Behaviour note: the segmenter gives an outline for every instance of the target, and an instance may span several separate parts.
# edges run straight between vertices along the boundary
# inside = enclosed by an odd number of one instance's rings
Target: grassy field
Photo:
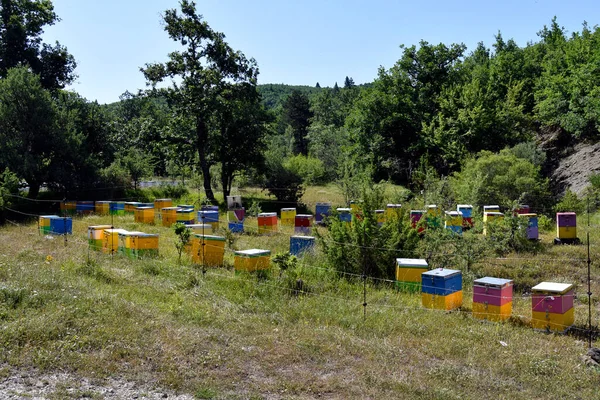
[[[288,251],[291,228],[271,236],[243,235],[234,237],[223,268],[210,269],[204,274],[186,258],[178,264],[173,231],[165,227],[135,224],[132,216],[114,217],[115,227],[161,234],[159,259],[135,260],[89,251],[86,236],[87,226],[112,222],[110,217],[93,216],[74,219],[74,233],[65,241],[59,237],[50,239],[39,235],[35,224],[0,227],[0,349],[1,377],[15,370],[66,371],[79,376],[101,380],[113,375],[193,394],[198,398],[261,399],[429,398],[434,399],[491,398],[529,399],[534,398],[597,398],[600,385],[600,370],[586,366],[582,359],[588,345],[581,335],[587,323],[585,246],[546,246],[537,256],[512,254],[503,259],[487,258],[465,273],[464,307],[451,313],[421,309],[420,295],[395,292],[389,283],[368,282],[366,320],[363,316],[363,283],[340,279],[327,269],[319,252],[302,260],[296,274],[305,282],[306,294],[294,293],[288,276],[275,271],[266,279],[232,272],[233,249],[264,248],[276,253]],[[576,328],[571,335],[559,335],[535,331],[528,326],[532,304],[526,288],[545,280],[576,283]],[[513,278],[519,291],[515,293],[513,317],[508,323],[488,323],[471,317],[472,278],[488,275]],[[593,319],[598,324],[600,283],[598,228],[592,228]],[[307,203],[319,201],[332,188],[317,188],[307,192]],[[554,234],[545,233],[542,242],[550,243]],[[592,226],[600,226],[600,216],[593,217]],[[248,227],[254,226],[256,220],[248,219]],[[582,227],[580,237],[585,237],[586,228]]]

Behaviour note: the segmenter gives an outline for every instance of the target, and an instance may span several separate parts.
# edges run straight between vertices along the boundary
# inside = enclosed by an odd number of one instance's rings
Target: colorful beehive
[[[352,213],[350,208],[337,208],[336,210],[338,214],[338,217],[341,222],[350,223],[351,223],[352,219]]]
[[[462,234],[463,228],[463,217],[461,212],[455,211],[445,211],[445,228],[454,232],[458,234]]]
[[[236,233],[240,233],[244,232],[245,208],[239,208],[237,209],[230,209],[227,214],[228,218],[228,227],[231,232]]]
[[[52,215],[44,215],[46,216],[41,216],[40,215],[38,225],[39,223],[39,229],[41,234],[48,234],[50,231],[50,222],[52,218],[58,218],[58,216]]]
[[[426,213],[426,211],[422,210],[411,210],[410,213],[411,226],[416,229],[418,228],[419,233],[423,232],[425,228],[421,222],[421,220]]]
[[[499,212],[484,212],[483,221],[484,226],[483,231],[483,236],[487,235],[488,227],[489,229],[489,224],[496,224],[503,220],[504,216],[504,214]]]
[[[130,244],[131,248],[128,256],[135,258],[144,258],[157,257],[159,254],[159,234],[138,233],[133,235],[132,235]]]
[[[219,230],[219,214],[218,210],[201,210],[197,212],[197,222],[201,224],[209,224],[213,227],[213,232]]]
[[[270,269],[270,250],[254,249],[249,250],[235,251],[234,254],[234,267],[236,272],[251,272]]]
[[[360,213],[363,210],[359,201],[350,201],[349,204],[351,212],[354,214]]]
[[[88,238],[89,246],[92,250],[101,251],[103,247],[104,235],[104,230],[113,228],[111,225],[96,225],[94,226],[88,226]]]
[[[564,332],[570,328],[574,323],[574,310],[573,306],[574,288],[572,284],[547,282],[542,282],[532,288],[532,328],[546,330],[557,332]]]
[[[385,212],[386,218],[386,219],[390,219],[394,216],[399,217],[401,212],[401,209],[402,205],[400,204],[387,204]]]
[[[473,219],[473,205],[460,204],[458,205],[457,206],[457,211],[461,213],[462,213],[463,221],[463,229],[467,229],[472,228],[474,224]]]
[[[180,208],[178,205],[178,209],[176,211],[176,222],[181,223],[188,225],[195,224],[195,213],[193,208]]]
[[[112,215],[124,215],[125,213],[125,207],[124,202],[117,202],[111,201],[109,204],[109,213]]]
[[[72,217],[62,217],[54,215],[48,215],[46,216],[39,216],[39,224],[40,230],[42,234],[48,234],[59,235],[72,234]]]
[[[183,204],[181,205],[177,205],[178,208],[189,209],[195,210],[195,206],[193,205]],[[218,212],[218,209],[217,210]]]
[[[104,229],[103,238],[102,250],[106,253],[111,253],[113,254],[118,252],[119,244],[119,234],[127,232],[126,230],[122,229]]]
[[[76,206],[76,213],[79,214],[84,215],[88,215],[94,213],[95,209],[95,206],[93,201],[77,201]]]
[[[421,276],[422,280],[422,305],[427,308],[450,310],[460,307],[462,304],[462,275],[461,271],[448,269],[439,268],[431,271],[423,272]]]
[[[321,224],[325,222],[323,221],[331,215],[331,210],[332,206],[331,203],[327,202],[318,202],[317,204],[316,202],[315,215],[315,223],[317,224]]]
[[[500,207],[497,205],[484,205],[483,208],[484,213],[487,212],[500,212]]]
[[[133,252],[135,245],[135,239],[141,234],[143,234],[143,232],[130,231],[118,232],[118,254],[125,255],[133,257]]]
[[[212,225],[208,224],[190,224],[186,227],[191,230],[193,234],[205,235],[212,235]],[[192,234],[188,243],[184,248],[186,253],[191,254],[192,248],[193,238]]]
[[[158,218],[158,219],[162,219],[162,210],[163,208],[172,207],[172,199],[162,198],[164,199],[155,199],[154,202],[155,213]]]
[[[296,208],[282,208],[281,211],[281,225],[284,226],[288,226],[293,227],[295,223],[296,212]]]
[[[213,231],[212,230],[212,225],[210,224],[189,224],[191,225],[187,225],[187,227],[197,234],[212,235]]]
[[[154,207],[149,207],[145,206],[143,207],[136,207],[134,211],[134,221],[138,223],[153,224],[154,222],[154,217],[155,211]]]
[[[192,259],[194,263],[206,266],[222,266],[223,262],[226,240],[224,237],[211,235],[194,234],[192,240]]]
[[[125,214],[129,214],[133,215],[135,213],[135,209],[140,206],[141,206],[142,203],[138,202],[125,202],[124,205],[124,210]]]
[[[200,211],[215,211],[218,213],[219,211],[219,207],[216,205],[212,205],[206,204],[201,206]]]
[[[290,236],[290,254],[297,256],[301,256],[306,252],[314,250],[315,241],[315,237],[309,236]]]
[[[165,207],[161,209],[162,221],[162,226],[169,227],[171,227],[177,220],[177,213],[178,207]]]
[[[428,271],[428,264],[426,260],[422,259],[414,259],[396,258],[396,284],[398,289],[407,291],[416,292],[421,291],[422,273]]]
[[[521,214],[518,214],[520,225],[526,238],[530,240],[538,240],[539,236],[538,219],[537,214],[531,213],[525,213]]]
[[[295,217],[295,234],[303,234],[305,235],[310,234],[312,227],[313,216],[309,214],[297,214]]]
[[[95,204],[95,213],[99,215],[108,215],[109,213],[109,207],[111,202],[109,201],[96,201]]]
[[[386,218],[386,211],[384,210],[375,210],[375,215],[378,226],[382,226],[385,222]]]
[[[431,228],[436,227],[440,227],[441,225],[441,217],[442,213],[440,208],[436,205],[428,205],[427,208],[426,219],[427,227]]]
[[[578,242],[577,234],[576,213],[574,212],[561,212],[556,214],[557,228],[557,238],[561,242],[567,243],[571,243]]]
[[[512,311],[513,281],[508,279],[495,278],[491,277],[485,277],[474,281],[473,296],[473,317],[480,319],[484,319],[494,321],[502,321],[510,318]]]
[[[519,205],[514,211],[514,213],[518,215],[523,214],[529,214],[530,212],[530,206],[528,205]]]
[[[60,203],[60,207],[61,215],[74,215],[76,212],[76,202],[74,201],[64,201]]]
[[[258,216],[258,234],[276,232],[278,231],[278,222],[276,213],[259,213]]]

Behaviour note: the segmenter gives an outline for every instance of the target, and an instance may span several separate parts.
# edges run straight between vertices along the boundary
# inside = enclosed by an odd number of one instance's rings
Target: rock
[[[600,349],[596,348],[590,348],[587,353],[588,358],[589,357],[598,364],[600,364]]]

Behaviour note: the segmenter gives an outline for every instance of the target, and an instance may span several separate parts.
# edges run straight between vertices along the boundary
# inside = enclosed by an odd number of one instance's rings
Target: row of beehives
[[[397,258],[396,263],[396,283],[399,290],[421,292],[422,307],[444,310],[452,310],[462,306],[463,298],[462,274],[460,270],[442,269],[428,270],[427,262],[422,259],[407,259]],[[532,288],[532,326],[537,329],[543,329],[560,332],[567,330],[574,322],[573,295],[573,284],[543,282]],[[109,253],[123,254],[135,258],[139,258],[158,255],[158,235],[150,235],[139,232],[129,232],[106,225],[88,227],[88,236],[91,248]],[[474,281],[473,294],[473,317],[495,321],[504,321],[512,315],[512,280],[486,277]],[[225,252],[225,237],[195,233],[186,251],[195,263],[210,267],[222,266]],[[252,272],[271,269],[270,250],[258,249],[234,251],[234,268],[236,272]],[[290,241],[290,253],[300,256],[313,248],[315,239],[307,236],[291,236]]]
[[[199,222],[212,225],[213,231],[219,227],[219,210],[217,206],[205,205],[196,213],[193,205],[179,205],[173,208],[171,199],[157,199],[152,203],[104,201],[90,202],[61,202],[61,209],[85,213],[95,209],[95,213],[119,215],[135,214],[135,222],[154,223],[156,217],[161,220],[163,226],[170,226],[174,223],[179,222],[190,225]],[[410,210],[411,225],[420,232],[429,227],[440,227],[443,221],[445,228],[459,234],[473,226],[473,207],[469,205],[458,205],[456,211],[445,211],[443,220],[441,209],[435,205],[429,205],[426,210]],[[313,223],[320,223],[331,214],[331,203],[316,203],[315,216],[308,214],[296,214],[296,208],[281,208],[281,226],[295,226],[295,232],[301,234],[309,234]],[[557,233],[555,242],[577,242],[576,213],[556,213]],[[529,206],[521,206],[516,212],[524,225],[524,233],[528,239],[535,240],[539,239],[538,214],[530,213]],[[259,234],[278,231],[278,220],[277,213],[262,213],[258,215],[257,227]],[[227,212],[228,228],[236,234],[244,231],[245,210],[241,207]],[[488,224],[505,218],[499,206],[483,206],[484,235],[486,235]],[[337,208],[338,219],[345,222],[351,222],[354,215],[361,212],[358,202],[350,202],[350,208]],[[379,224],[383,224],[390,215],[400,209],[401,204],[388,204],[386,210],[374,210]]]
[[[462,306],[463,297],[462,274],[460,270],[442,269],[428,270],[427,260],[419,259],[404,259],[398,258],[396,262],[396,281],[399,289],[410,291],[420,291],[423,307],[445,310],[453,310]],[[572,284],[548,282],[543,282],[531,288],[532,296],[532,317],[531,324],[533,328],[561,332],[565,331],[574,324],[574,288]],[[512,280],[490,277],[485,277],[474,281],[472,313],[474,317],[494,321],[503,321],[511,317],[512,312],[513,284]]]
[[[123,229],[116,229],[110,225],[96,225],[88,227],[88,238],[90,249],[108,254],[120,254],[135,258],[145,258],[159,256],[159,235],[128,231]],[[215,267],[223,265],[226,241],[225,237],[208,234],[212,228],[208,223],[205,227],[198,225],[192,227],[195,231],[192,235],[190,242],[184,249],[191,257],[193,262],[205,266]],[[250,272],[270,269],[270,250],[254,249],[234,251],[234,267],[236,271],[245,271]],[[300,254],[314,246],[314,237],[301,237],[293,236],[290,241],[290,253]],[[199,231],[203,233],[195,233]]]

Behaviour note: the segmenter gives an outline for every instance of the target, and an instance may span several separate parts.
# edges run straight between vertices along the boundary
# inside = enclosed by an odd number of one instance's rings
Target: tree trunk
[[[199,118],[197,121],[196,128],[198,147],[198,152],[200,163],[200,167],[202,172],[203,178],[203,184],[206,196],[211,203],[217,203],[215,198],[211,186],[210,167],[207,161],[206,156],[207,134],[205,125]]]
[[[228,174],[223,166],[221,173],[221,182],[223,190],[223,198],[226,204],[227,198],[230,194],[230,187],[228,184],[229,181]]]
[[[40,190],[40,184],[39,182],[31,181],[33,182],[28,182],[29,187],[28,198],[33,199],[37,198],[38,195]]]

